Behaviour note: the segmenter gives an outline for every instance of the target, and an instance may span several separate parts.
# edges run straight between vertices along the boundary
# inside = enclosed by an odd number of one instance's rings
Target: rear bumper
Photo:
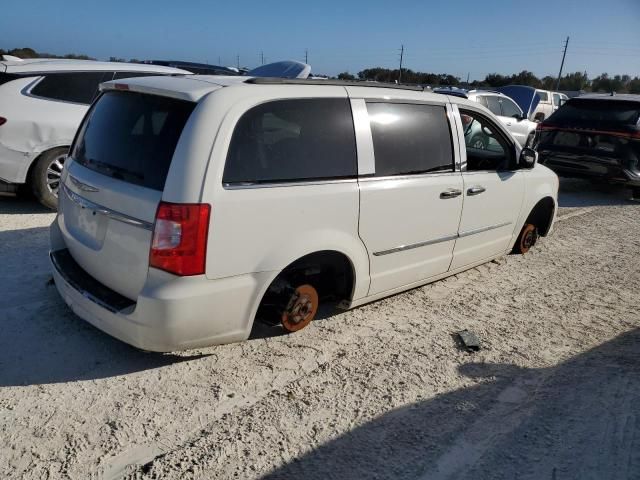
[[[626,184],[632,186],[640,186],[640,173],[624,167],[621,162],[610,158],[600,158],[589,156],[565,155],[559,152],[551,151],[547,151],[539,148],[539,163],[549,168],[560,175],[572,177],[589,178],[600,178],[613,183],[617,183]]]
[[[257,305],[273,276],[270,272],[243,275],[210,281],[203,276],[193,277],[178,277],[150,268],[148,281],[135,302],[109,303],[108,296],[96,295],[95,284],[86,289],[81,285],[81,277],[55,259],[53,251],[50,258],[55,284],[64,301],[78,316],[101,330],[118,339],[143,350],[164,352],[196,348],[244,340],[250,335]]]

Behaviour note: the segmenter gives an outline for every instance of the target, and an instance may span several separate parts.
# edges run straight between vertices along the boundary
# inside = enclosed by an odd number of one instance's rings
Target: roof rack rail
[[[253,77],[246,80],[245,83],[251,84],[274,85],[320,85],[343,86],[358,86],[363,87],[386,88],[419,91],[425,91],[424,87],[416,85],[410,85],[386,83],[373,81],[357,81],[337,80],[329,79],[325,80],[321,79],[294,79],[286,78],[264,77]]]

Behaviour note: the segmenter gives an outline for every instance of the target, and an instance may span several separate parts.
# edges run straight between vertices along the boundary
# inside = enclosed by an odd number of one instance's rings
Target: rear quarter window
[[[148,188],[162,191],[176,146],[185,125],[195,106],[195,103],[157,96],[126,92],[108,91],[101,96],[91,109],[81,127],[71,153],[73,159],[88,168],[111,177]]]
[[[111,80],[113,72],[104,72],[88,72],[54,73],[48,74],[31,89],[31,94],[43,98],[54,100],[86,104],[90,104],[96,96],[99,84],[103,81]]]
[[[320,179],[338,179],[355,177],[357,173],[356,144],[352,115],[348,99],[300,99],[273,101],[255,107],[247,111],[239,120],[234,131],[227,156],[223,177],[223,184],[269,183],[286,182]]]

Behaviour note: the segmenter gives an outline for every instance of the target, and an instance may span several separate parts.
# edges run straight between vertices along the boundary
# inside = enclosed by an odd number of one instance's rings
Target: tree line
[[[460,86],[472,88],[495,88],[510,85],[524,85],[547,90],[556,90],[557,77],[547,76],[539,78],[531,72],[525,70],[516,74],[508,75],[493,73],[486,75],[483,80],[475,80],[467,84],[454,75],[417,72],[410,69],[402,69],[402,83],[436,86]],[[633,93],[640,94],[640,77],[636,76],[622,75],[609,76],[606,72],[590,80],[586,72],[575,72],[564,75],[561,79],[558,89],[562,91],[579,91]],[[346,80],[364,80],[384,82],[396,82],[400,77],[400,70],[377,67],[361,70],[356,76],[346,72],[340,73],[336,78]]]
[[[472,88],[495,88],[512,84],[525,85],[548,90],[556,90],[557,77],[547,76],[539,78],[531,72],[525,70],[516,74],[508,75],[493,73],[486,75],[482,81],[475,80],[468,85],[456,76],[444,73],[440,74],[420,72],[409,69],[402,69],[402,83],[436,86],[462,86]],[[614,76],[604,73],[590,80],[586,72],[575,72],[564,75],[560,81],[559,90],[566,91],[579,91],[633,93],[640,94],[640,77],[619,74]],[[361,70],[356,76],[346,72],[340,73],[336,78],[346,80],[366,80],[395,83],[400,77],[400,70],[377,67]],[[22,58],[58,58],[92,60],[96,59],[84,54],[73,54],[57,55],[48,53],[38,52],[31,48],[16,48],[7,50],[0,49],[0,55],[6,54]],[[137,63],[141,60],[110,57],[110,61]]]
[[[0,49],[0,55],[9,55],[17,57],[22,59],[41,58],[50,58],[71,59],[92,60],[96,60],[96,59],[83,54],[73,54],[57,55],[48,53],[40,52],[36,52],[34,49],[25,47],[26,48],[17,48],[6,50]]]

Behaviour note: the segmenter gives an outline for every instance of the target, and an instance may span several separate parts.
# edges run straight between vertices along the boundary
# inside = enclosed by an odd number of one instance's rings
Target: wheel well
[[[337,251],[327,250],[312,253],[299,258],[287,266],[278,276],[279,278],[297,280],[308,279],[310,283],[315,283],[321,297],[335,296],[340,300],[351,299],[355,283],[355,277],[353,265],[347,256]]]
[[[555,203],[551,197],[545,197],[536,204],[527,218],[526,223],[532,223],[536,226],[540,235],[546,236],[550,228],[554,213],[555,207]]]
[[[304,256],[296,260],[283,269],[271,283],[261,300],[259,311],[259,315],[264,314],[265,310],[270,310],[274,307],[282,306],[294,288],[305,283],[309,283],[317,290],[321,301],[334,301],[338,304],[343,301],[351,299],[355,285],[355,275],[353,265],[347,256],[339,252],[326,250],[315,252]]]

